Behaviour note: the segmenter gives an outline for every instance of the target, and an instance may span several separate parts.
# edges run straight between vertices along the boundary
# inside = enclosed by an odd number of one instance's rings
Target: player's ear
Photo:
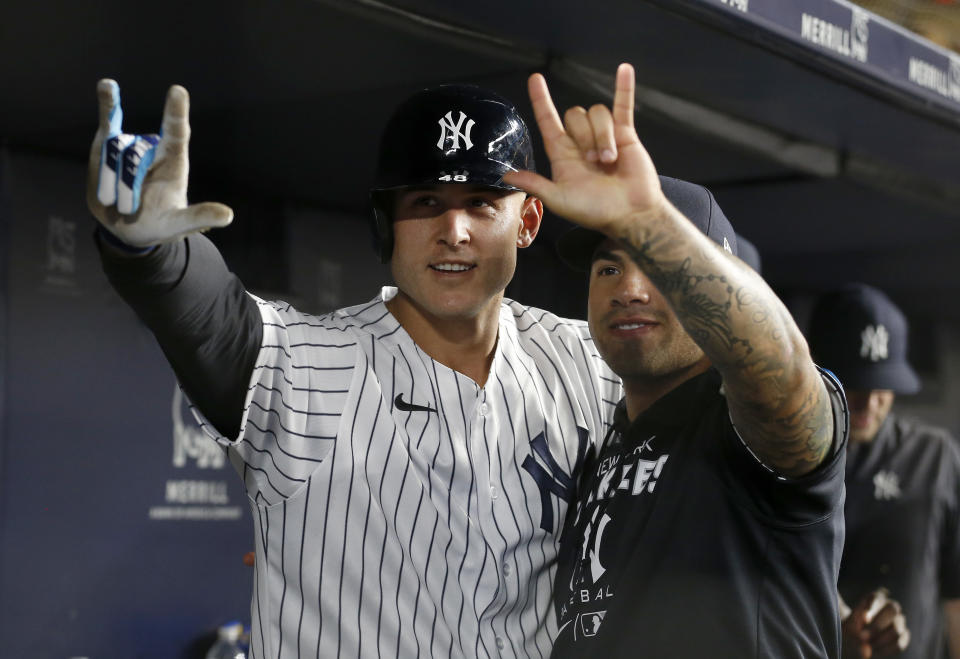
[[[520,223],[517,240],[517,244],[518,248],[524,248],[529,246],[535,238],[539,230],[543,215],[543,205],[539,198],[529,195],[524,200],[521,208]]]

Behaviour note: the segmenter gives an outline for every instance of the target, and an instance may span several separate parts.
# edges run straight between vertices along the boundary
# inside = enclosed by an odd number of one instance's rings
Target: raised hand
[[[551,164],[552,180],[529,171],[509,172],[503,180],[538,197],[554,212],[586,227],[612,235],[621,235],[620,227],[660,212],[666,203],[653,163],[638,137],[634,125],[635,80],[633,66],[622,63],[617,69],[615,98],[612,111],[604,105],[596,105],[587,110],[580,106],[569,109],[561,122],[543,75],[535,74],[529,78],[528,88],[536,120]]]
[[[189,233],[225,226],[232,221],[233,211],[223,204],[211,202],[192,205],[187,204],[189,125],[189,96],[183,87],[175,85],[168,90],[160,135],[131,135],[122,133],[122,113],[118,85],[114,80],[105,79],[98,81],[99,125],[91,147],[88,166],[87,201],[89,210],[106,229],[126,244],[137,247],[146,247],[170,241]]]

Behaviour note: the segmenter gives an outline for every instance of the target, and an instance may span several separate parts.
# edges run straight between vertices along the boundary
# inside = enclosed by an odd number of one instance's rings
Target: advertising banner
[[[955,111],[960,110],[960,55],[944,49],[893,23],[844,0],[696,0],[702,4],[727,12],[812,50],[845,62],[895,88],[926,97],[932,102]]]

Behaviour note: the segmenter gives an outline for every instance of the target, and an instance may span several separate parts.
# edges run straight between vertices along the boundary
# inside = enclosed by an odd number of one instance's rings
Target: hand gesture
[[[87,198],[88,208],[104,228],[129,246],[146,247],[170,241],[189,233],[227,225],[232,221],[233,213],[229,207],[218,203],[187,204],[189,121],[189,97],[185,88],[175,85],[168,90],[160,135],[131,135],[122,133],[122,114],[118,85],[114,80],[105,79],[98,81],[99,126],[91,147],[88,167]]]
[[[545,79],[538,73],[529,78],[528,88],[535,116],[551,165],[553,181],[530,171],[511,172],[504,176],[505,181],[538,197],[554,212],[585,227],[613,235],[621,235],[619,228],[644,217],[660,213],[666,203],[653,163],[638,137],[634,125],[635,80],[633,66],[621,63],[616,73],[616,88],[612,111],[603,105],[595,105],[588,110],[578,106],[567,110],[562,123],[551,98]]]
[[[909,643],[910,633],[906,626],[906,622],[899,603],[889,598],[888,592],[881,588],[865,596],[851,611],[842,624],[843,650],[844,657],[863,659],[893,655],[903,651]]]

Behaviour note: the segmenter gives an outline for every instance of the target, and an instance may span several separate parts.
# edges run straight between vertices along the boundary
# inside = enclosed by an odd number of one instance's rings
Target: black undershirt
[[[229,271],[215,246],[206,237],[196,234],[169,244],[161,245],[144,254],[127,253],[102,239],[98,230],[95,235],[105,273],[111,284],[154,334],[184,390],[192,402],[225,437],[237,437],[251,375],[262,339],[261,318],[255,301],[248,295],[239,279]]]

